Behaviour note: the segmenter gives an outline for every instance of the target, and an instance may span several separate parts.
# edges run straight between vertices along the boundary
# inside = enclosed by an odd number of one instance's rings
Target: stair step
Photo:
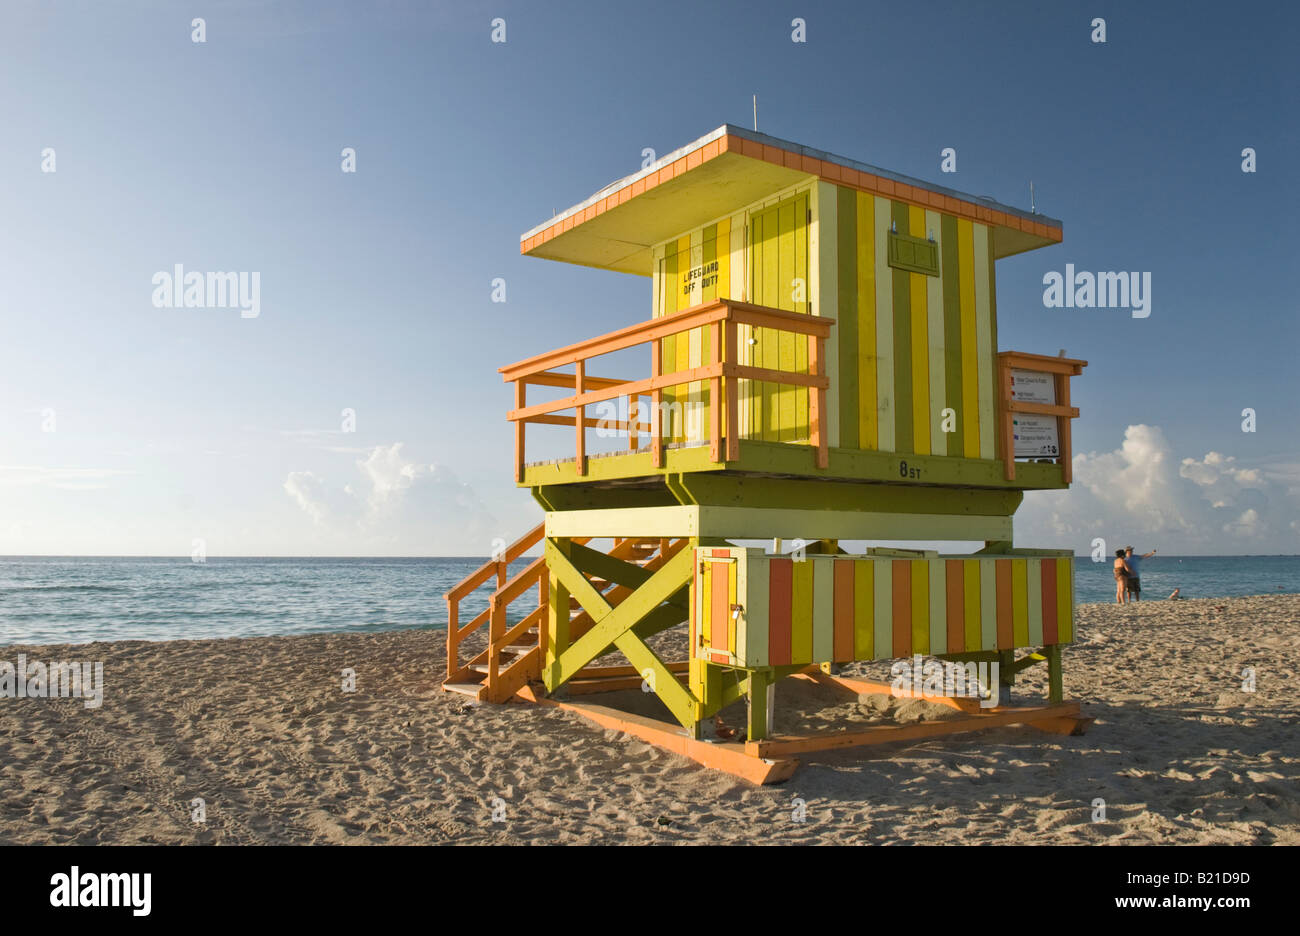
[[[489,675],[489,668],[488,664],[472,664],[469,669],[478,674],[485,675]],[[509,659],[504,658],[500,660],[499,670],[503,669],[512,664],[522,655],[522,653],[517,656],[510,657]]]
[[[477,699],[482,688],[482,685],[478,683],[444,683],[442,688],[446,691],[454,692],[473,697]]]

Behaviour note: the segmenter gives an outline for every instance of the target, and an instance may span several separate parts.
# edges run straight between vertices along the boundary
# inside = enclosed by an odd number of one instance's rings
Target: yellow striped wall
[[[718,298],[730,298],[789,311],[810,312],[819,281],[814,277],[816,244],[808,220],[815,202],[814,187],[807,185],[775,195],[736,213],[655,247],[654,317],[669,315]],[[741,437],[774,441],[800,441],[808,438],[808,390],[763,382],[739,381]],[[740,363],[807,373],[807,343],[785,332],[741,326],[737,332]],[[708,393],[702,382],[664,393],[665,404],[679,403],[692,417],[664,429],[668,442],[701,442],[708,438]],[[664,372],[703,365],[711,353],[710,338],[705,329],[693,329],[690,333],[664,339],[661,350]],[[706,269],[716,261],[716,279],[689,276],[691,271]]]
[[[668,315],[716,298],[730,298],[783,309],[835,317],[837,324],[828,343],[827,366],[832,379],[827,405],[831,446],[851,449],[989,459],[996,458],[996,308],[990,229],[987,225],[822,181],[784,192],[656,247],[654,315]],[[741,437],[774,441],[800,441],[808,438],[808,391],[761,382],[739,382]],[[803,372],[807,370],[806,343],[789,334],[741,326],[738,351],[742,364]],[[938,277],[896,269],[887,264],[890,230],[935,241],[940,259]],[[694,421],[687,432],[680,422],[665,431],[669,442],[702,442],[708,435],[707,387],[697,383],[663,395],[666,403],[693,403]],[[710,336],[698,329],[663,341],[664,370],[701,366],[710,354]],[[688,274],[717,263],[712,275],[692,277]],[[795,281],[804,282],[803,296],[795,294]],[[944,409],[953,410],[947,432]]]
[[[702,547],[697,550],[697,569],[692,602],[692,656],[712,662],[751,667],[892,659],[918,654],[940,654],[1013,649],[1071,643],[1074,638],[1074,558],[1066,554],[942,556],[931,553],[916,557],[808,556],[801,561],[740,547]]]
[[[835,332],[838,438],[840,447],[901,453],[951,455],[987,459],[995,458],[995,289],[989,226],[851,189],[826,184],[835,199],[836,250],[822,252],[822,295],[830,277],[834,277],[838,324]],[[935,241],[940,259],[938,276],[895,269],[888,264],[888,239],[891,231]],[[951,431],[944,431],[944,409],[953,409]],[[831,222],[823,210],[819,220]]]

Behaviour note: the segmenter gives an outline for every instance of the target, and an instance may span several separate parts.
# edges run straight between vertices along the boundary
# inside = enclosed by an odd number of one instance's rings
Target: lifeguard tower
[[[1070,381],[1087,362],[998,348],[995,261],[1062,241],[1060,222],[727,124],[606,188],[521,237],[526,255],[650,277],[652,313],[642,322],[500,368],[513,390],[514,475],[545,510],[545,521],[450,592],[446,689],[496,703],[516,698],[558,705],[760,783],[788,778],[800,752],[1010,724],[1077,733],[1088,720],[1062,698],[1061,647],[1073,639],[1073,563],[1071,551],[1012,548],[1012,518],[1026,491],[1064,489],[1071,482]],[[962,716],[918,725],[796,737],[773,732],[773,686],[788,676],[818,680],[848,692],[888,691],[888,687],[839,677],[841,663],[909,658],[915,653],[960,663],[998,662],[1004,690],[1027,665],[1046,663],[1050,697],[1041,704],[982,708],[976,699],[948,699]],[[635,688],[653,691],[678,725],[582,700],[596,693]],[[981,541],[985,547],[969,556],[879,547],[850,555],[841,543],[879,541]],[[700,740],[714,714],[742,698],[749,703],[745,736],[722,744]],[[529,427],[571,433],[571,456],[529,461]],[[648,370],[619,378],[602,372],[598,358],[636,353],[648,356]],[[480,587],[495,589],[482,613],[462,624],[459,602]],[[664,651],[664,632],[690,621],[675,659]],[[544,555],[512,576],[508,566],[541,541]],[[616,650],[627,664],[593,665]]]

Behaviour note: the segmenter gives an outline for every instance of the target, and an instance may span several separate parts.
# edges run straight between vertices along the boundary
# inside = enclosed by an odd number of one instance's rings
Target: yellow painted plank
[[[874,621],[874,659],[889,659],[894,656],[892,645],[892,560],[886,559],[861,560],[872,564],[875,587],[873,591]]]
[[[857,219],[857,247],[858,341],[859,447],[865,450],[876,450],[878,428],[876,360],[876,296],[874,200],[870,194],[858,191],[856,195]]]
[[[780,288],[778,208],[774,207],[763,212],[761,216],[763,238],[760,273],[763,295],[758,304],[782,309]],[[766,441],[780,441],[780,400],[777,383],[763,382],[763,390],[758,418],[761,425],[761,438]],[[779,369],[780,363],[778,332],[772,328],[760,329],[762,356],[761,367]]]
[[[1027,559],[1013,559],[1011,579],[1013,623],[1013,640],[1016,647],[1028,646],[1029,641],[1028,633],[1027,590]]]
[[[728,609],[734,607],[737,603],[738,584],[737,579],[737,563],[727,563]],[[727,620],[728,636],[728,648],[732,653],[736,653],[738,649],[737,638],[737,618],[732,614],[728,614]]]
[[[895,430],[894,387],[893,280],[892,271],[888,265],[888,246],[886,233],[889,229],[892,211],[890,199],[876,197],[874,201],[874,218],[875,287],[877,369],[877,449],[883,452],[895,452]]]
[[[840,320],[838,275],[839,229],[837,188],[832,183],[821,181],[815,185],[811,199],[814,222],[808,229],[808,254],[810,311],[814,314]],[[828,444],[833,449],[841,446],[840,397],[846,386],[842,374],[855,373],[856,357],[845,361],[842,370],[840,359],[844,332],[838,324],[825,345],[826,358],[824,365],[832,379],[826,397]],[[805,403],[809,396],[804,393]]]
[[[715,293],[718,298],[732,298],[730,293],[732,256],[730,240],[731,218],[724,218],[717,222],[717,228],[715,244],[718,267]]]
[[[958,262],[962,368],[962,398],[959,416],[963,434],[964,450],[969,458],[979,451],[980,436],[979,419],[978,348],[977,334],[972,221],[958,218]]]
[[[791,201],[778,205],[777,220],[779,233],[777,242],[778,290],[779,308],[788,311],[794,311],[793,284],[795,270],[795,203]],[[779,416],[777,438],[782,441],[794,440],[797,405],[794,388],[781,384],[777,391]],[[781,330],[778,334],[778,351],[779,369],[787,371],[794,370],[796,358],[796,339],[792,333]]]
[[[794,280],[801,284],[799,294],[802,298],[797,301],[792,300],[794,311],[809,314],[812,290],[808,260],[809,250],[807,221],[809,209],[809,196],[804,194],[796,197],[794,207]],[[796,439],[809,439],[809,401],[807,388],[792,388],[792,394],[795,404],[795,413],[790,437]],[[794,338],[794,371],[807,374],[809,364],[807,339],[800,336]],[[828,347],[834,342],[827,342]]]
[[[697,604],[697,617],[701,641],[705,647],[712,647],[711,611],[712,603],[711,597],[714,584],[713,573],[718,564],[709,562],[700,563],[701,567],[700,574],[701,582],[700,595]]]
[[[688,275],[694,260],[691,247],[691,238],[689,234],[678,239],[678,280],[676,284],[678,310],[689,308],[692,304],[692,296],[683,289],[683,278]],[[674,400],[681,408],[672,437],[681,441],[692,441],[690,421],[688,417],[689,409],[697,383],[677,387],[674,392]],[[675,343],[675,355],[670,365],[678,371],[688,369],[690,360],[690,333],[676,335]]]
[[[990,231],[987,225],[976,225],[973,237],[973,254],[976,312],[978,372],[979,427],[979,450],[981,459],[995,458],[995,415],[993,325],[991,313],[989,246]]]
[[[997,650],[997,631],[996,576],[995,559],[979,559],[978,563],[980,567],[980,650]]]
[[[740,619],[732,624],[735,629],[733,645],[738,664],[744,665],[749,653],[747,617],[751,611],[748,597],[749,579],[747,556],[747,549],[736,547],[731,550],[731,555],[737,559],[735,563],[734,590],[731,601],[733,605],[739,604],[743,608]]]
[[[874,658],[874,622],[875,618],[874,575],[874,563],[870,560],[854,559],[854,658],[858,660],[869,660]]]

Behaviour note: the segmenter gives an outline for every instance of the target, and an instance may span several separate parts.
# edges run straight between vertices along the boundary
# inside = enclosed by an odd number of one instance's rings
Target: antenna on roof
[[[755,93],[753,96],[753,113],[754,131],[757,132],[757,96]]]
[[[1034,185],[1031,179],[1029,184],[1031,197],[1031,214],[1036,214],[1035,198]]]

